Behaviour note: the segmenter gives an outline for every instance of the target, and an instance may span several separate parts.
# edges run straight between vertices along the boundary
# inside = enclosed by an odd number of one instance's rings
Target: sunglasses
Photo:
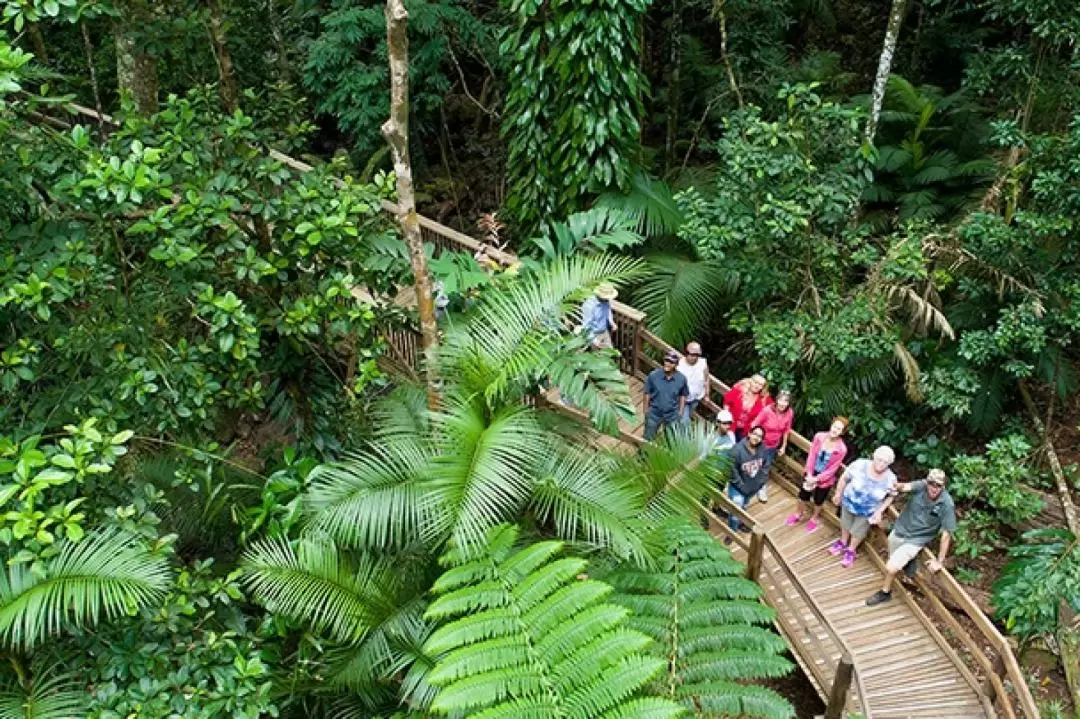
[[[929,485],[942,488],[946,486],[944,482],[934,481],[928,481]]]

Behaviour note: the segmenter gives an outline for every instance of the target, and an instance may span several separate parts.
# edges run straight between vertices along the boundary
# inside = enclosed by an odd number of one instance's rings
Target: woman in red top
[[[777,455],[785,455],[789,436],[793,424],[794,414],[791,405],[791,392],[783,390],[777,394],[775,403],[765,407],[752,422],[753,427],[761,427],[765,433],[763,441],[766,460],[770,467]],[[758,499],[762,502],[767,502],[768,498],[767,482],[758,493]]]
[[[758,373],[749,378],[741,380],[734,385],[723,397],[724,409],[728,410],[733,416],[732,428],[738,442],[747,435],[754,425],[754,421],[764,408],[772,403],[767,391],[767,384],[765,378]]]

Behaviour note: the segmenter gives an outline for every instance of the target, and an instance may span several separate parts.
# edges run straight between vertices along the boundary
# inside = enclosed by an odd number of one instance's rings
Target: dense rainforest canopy
[[[384,4],[373,0],[0,0],[0,573],[0,717],[497,717],[533,708],[543,717],[794,716],[774,681],[793,669],[755,583],[696,525],[698,502],[725,467],[697,460],[704,437],[692,433],[631,456],[596,454],[564,420],[528,399],[550,382],[606,432],[636,412],[615,362],[561,326],[598,282],[615,282],[656,334],[676,346],[699,340],[715,375],[732,380],[758,371],[793,394],[797,429],[808,435],[847,415],[855,452],[893,445],[905,480],[944,468],[960,517],[952,568],[1026,653],[1051,657],[1029,671],[1045,717],[1075,716],[1060,670],[1067,616],[1080,611],[1080,533],[1072,501],[1080,471],[1080,229],[1080,13],[1072,0],[502,0],[408,0],[407,123],[414,200],[422,213],[522,258],[508,270],[462,252],[426,257],[439,309],[440,350],[429,354],[428,394],[401,366],[388,333],[418,327],[415,309],[393,298],[417,280],[417,251],[383,204],[405,199],[401,155],[384,137],[394,83]]]

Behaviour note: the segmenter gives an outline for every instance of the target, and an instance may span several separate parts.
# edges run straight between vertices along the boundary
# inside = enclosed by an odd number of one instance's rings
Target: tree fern
[[[605,601],[612,588],[600,582],[580,578],[586,568],[585,560],[560,556],[561,542],[543,542],[518,549],[516,528],[504,525],[491,531],[484,552],[469,558],[455,550],[447,557],[451,567],[432,588],[438,596],[427,610],[427,619],[442,623],[424,647],[439,658],[428,679],[440,688],[431,710],[456,717],[563,719],[667,718],[683,715],[682,707],[670,700],[647,696],[642,689],[664,669],[664,659],[644,653],[650,638],[625,626],[628,610]]]
[[[0,572],[0,638],[5,646],[15,646],[28,649],[57,634],[67,625],[79,627],[92,625],[103,617],[112,618],[148,604],[163,595],[169,583],[170,575],[165,557],[146,551],[139,539],[123,533],[104,531],[89,535],[77,543],[68,541],[61,544],[59,554],[46,562],[44,578],[33,573],[23,564],[10,565],[6,573]]]
[[[779,655],[787,648],[783,640],[767,628],[775,612],[756,601],[762,592],[756,584],[741,577],[744,567],[708,534],[680,519],[666,521],[655,530],[664,551],[653,568],[622,567],[602,577],[617,589],[611,600],[631,610],[630,625],[657,640],[651,650],[665,660],[667,671],[655,681],[655,692],[680,702],[699,717],[761,717],[767,719],[786,719],[795,715],[790,704],[770,689],[744,684],[746,680],[781,676],[789,672],[793,665]]]

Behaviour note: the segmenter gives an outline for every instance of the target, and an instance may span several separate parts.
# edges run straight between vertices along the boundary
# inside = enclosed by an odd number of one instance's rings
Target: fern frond
[[[616,587],[615,602],[632,610],[630,625],[654,638],[653,650],[659,657],[668,658],[666,674],[657,683],[656,692],[674,696],[697,716],[713,718],[739,716],[785,719],[795,716],[791,705],[770,689],[745,684],[746,680],[782,676],[793,667],[782,655],[787,645],[767,627],[776,613],[755,600],[762,594],[759,586],[741,576],[743,568],[711,536],[680,518],[661,523],[654,535],[662,550],[654,565],[644,568],[622,566],[601,577]]]
[[[629,193],[606,193],[597,198],[596,207],[618,210],[631,218],[636,230],[648,237],[660,237],[675,235],[685,218],[675,198],[673,191],[667,183],[642,172],[637,172],[633,179]]]
[[[643,687],[663,669],[664,660],[642,653],[650,638],[625,626],[627,610],[606,601],[612,587],[596,580],[577,580],[585,564],[572,558],[557,558],[563,544],[549,541],[516,549],[517,529],[504,525],[492,528],[480,553],[451,552],[446,560],[456,563],[433,587],[437,596],[425,614],[430,620],[444,622],[427,641],[424,650],[439,657],[428,678],[439,690],[431,705],[433,711],[450,715],[479,717],[634,716],[635,708],[654,716],[673,717],[682,713],[679,705],[657,698],[640,705]]]

